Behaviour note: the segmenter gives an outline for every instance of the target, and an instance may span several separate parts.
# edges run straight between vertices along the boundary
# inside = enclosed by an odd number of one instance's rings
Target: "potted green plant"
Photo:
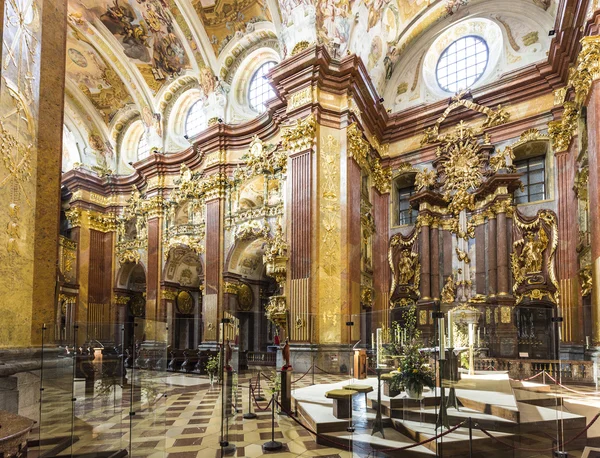
[[[217,374],[220,365],[219,362],[219,355],[214,355],[216,356],[209,357],[205,366],[207,374],[209,375],[209,379],[211,386],[212,386],[214,382],[215,374]]]
[[[387,383],[387,393],[383,393],[392,398],[397,396],[404,390],[404,386],[401,375],[400,373],[393,373],[391,379]]]
[[[399,371],[400,378],[403,385],[409,398],[414,399],[421,399],[424,387],[426,386],[432,390],[435,385],[434,374],[428,363],[427,357],[421,353],[415,339],[404,346]]]

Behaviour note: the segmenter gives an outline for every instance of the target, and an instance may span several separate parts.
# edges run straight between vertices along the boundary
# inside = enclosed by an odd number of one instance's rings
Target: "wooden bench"
[[[336,419],[350,419],[352,416],[352,411],[351,407],[352,397],[359,393],[355,390],[343,389],[335,389],[325,393],[325,397],[329,399],[333,399],[333,413]]]

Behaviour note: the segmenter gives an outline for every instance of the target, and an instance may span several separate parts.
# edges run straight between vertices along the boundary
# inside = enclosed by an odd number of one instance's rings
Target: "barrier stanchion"
[[[267,399],[263,396],[262,397],[261,388],[261,383],[260,376],[261,378],[261,373],[259,370],[258,374],[257,383],[257,388],[258,394],[255,398],[256,401],[263,401]]]
[[[273,393],[271,401],[272,405],[272,435],[271,440],[262,445],[263,451],[270,451],[268,452],[280,450],[284,445],[280,442],[275,440],[274,431],[275,409],[275,393]]]
[[[256,413],[252,412],[252,401],[253,397],[252,390],[252,386],[251,379],[248,387],[249,391],[248,396],[248,412],[243,414],[243,418],[246,419],[253,419],[257,418],[257,417]]]
[[[469,458],[472,458],[473,454],[473,446],[472,427],[472,419],[470,416],[468,420],[469,430]]]

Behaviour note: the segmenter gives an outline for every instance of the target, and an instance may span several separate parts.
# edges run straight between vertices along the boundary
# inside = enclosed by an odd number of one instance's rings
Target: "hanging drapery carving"
[[[513,249],[511,260],[512,275],[514,279],[513,292],[516,298],[517,305],[527,300],[532,301],[547,300],[558,305],[559,301],[559,287],[556,276],[555,254],[558,243],[558,229],[556,216],[551,210],[540,210],[534,219],[523,217],[519,212],[515,212],[513,231]]]
[[[400,234],[393,237],[390,246],[388,256],[389,263],[392,270],[392,282],[390,294],[390,308],[402,306],[414,305],[416,300],[420,297],[419,287],[420,281],[420,265],[418,251],[418,230],[415,228],[406,238]]]

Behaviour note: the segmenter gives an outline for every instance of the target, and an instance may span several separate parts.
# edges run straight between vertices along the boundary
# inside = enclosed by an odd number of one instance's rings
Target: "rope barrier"
[[[291,382],[293,384],[303,379],[309,372],[312,369],[313,365],[311,365],[305,373],[297,379]]]
[[[487,436],[501,444],[515,450],[535,452],[545,452],[552,451],[556,450],[559,444],[554,445],[550,448],[546,449],[530,448],[525,448],[517,447],[509,443],[505,442],[494,436],[489,432],[477,424],[473,425]],[[576,440],[584,434],[597,420],[600,416],[600,412],[593,417],[593,418],[587,426],[579,433],[567,441],[562,443],[563,448],[568,444]]]
[[[584,395],[596,395],[600,394],[600,391],[583,392],[572,389],[560,383],[553,377],[550,374],[546,373],[547,376],[557,385],[566,390],[577,394]]]
[[[271,378],[266,375],[262,373],[259,373],[264,377],[270,382],[272,382],[272,378]]]
[[[267,407],[261,408],[259,405],[255,395],[254,394],[254,389],[250,386],[251,391],[253,400],[258,411],[263,412],[267,411],[271,405],[273,401],[273,397],[266,406]]]
[[[315,368],[324,373],[328,375],[335,376],[344,376],[348,374],[337,374],[328,372],[324,370],[318,366],[315,365]]]

